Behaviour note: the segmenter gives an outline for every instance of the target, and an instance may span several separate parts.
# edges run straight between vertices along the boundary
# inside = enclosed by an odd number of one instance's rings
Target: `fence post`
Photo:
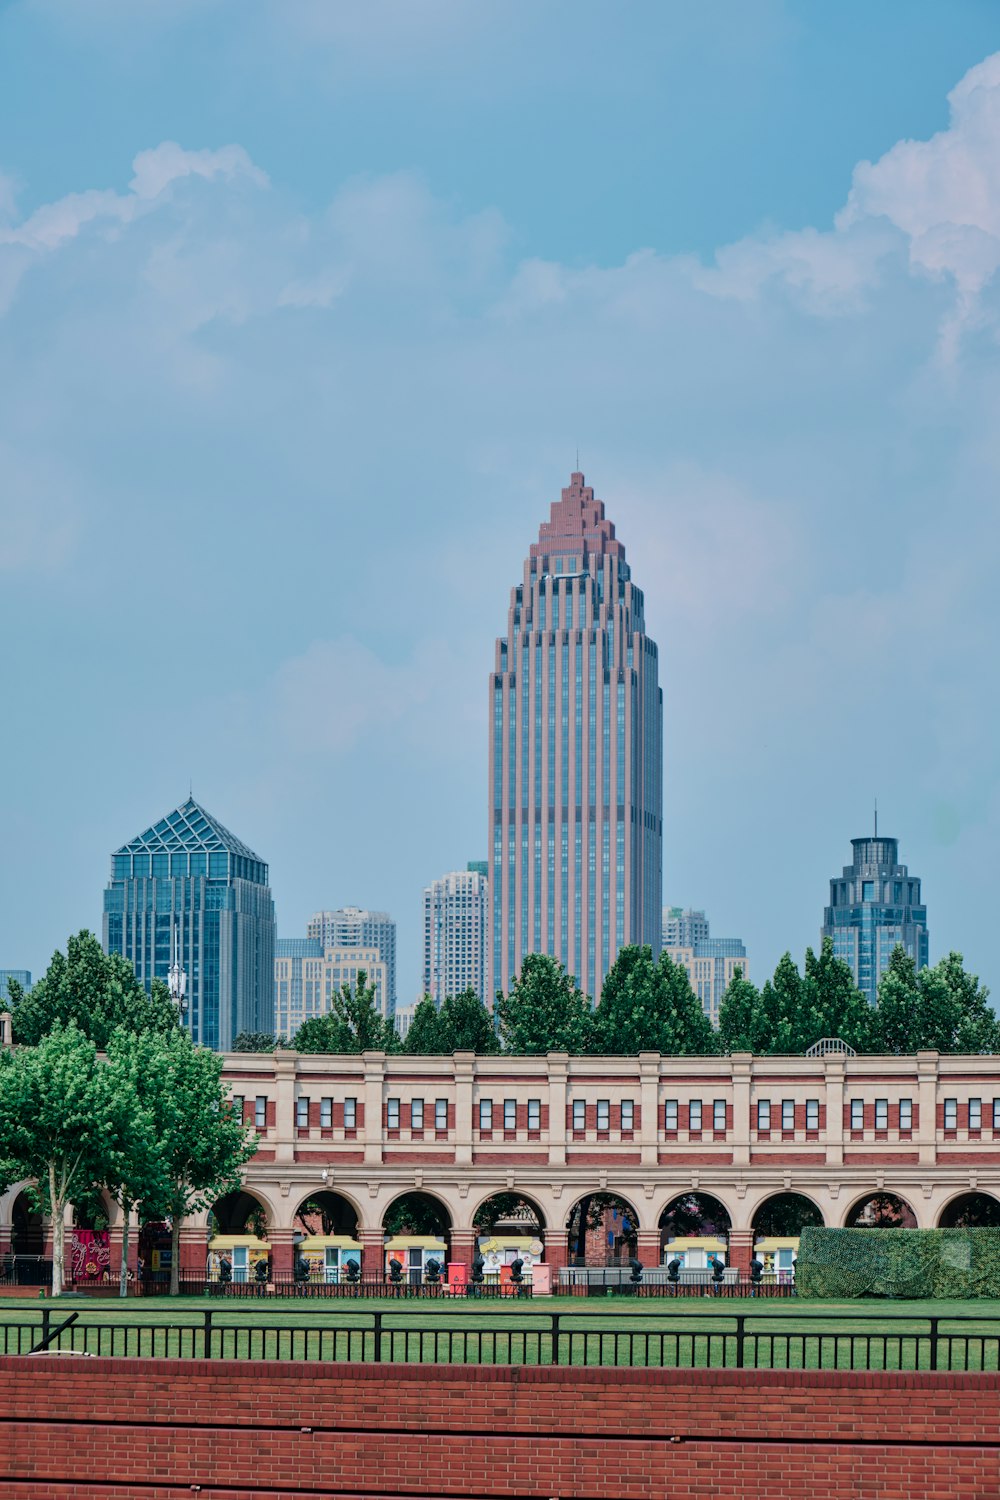
[[[373,1358],[374,1362],[381,1362],[382,1317],[383,1315],[381,1311],[375,1311],[373,1314],[373,1333],[374,1343]]]
[[[203,1315],[204,1323],[204,1357],[208,1359],[213,1357],[212,1337],[212,1310],[206,1310]]]
[[[42,1311],[42,1337],[41,1348],[48,1348],[50,1340],[50,1310],[47,1305]]]
[[[736,1368],[742,1369],[744,1365],[745,1319],[745,1315],[739,1313],[736,1317]]]
[[[560,1316],[557,1312],[551,1315],[551,1358],[550,1363],[558,1366],[559,1358]]]
[[[930,1371],[937,1371],[938,1367],[939,1335],[939,1319],[932,1316],[929,1320],[930,1330],[929,1339]]]

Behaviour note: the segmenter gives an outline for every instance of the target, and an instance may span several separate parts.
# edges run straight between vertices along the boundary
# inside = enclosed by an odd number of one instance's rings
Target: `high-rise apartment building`
[[[31,989],[31,971],[12,969],[0,969],[0,999],[5,1000],[9,999],[9,981],[14,980],[25,992]]]
[[[705,912],[677,907],[663,909],[661,937],[663,946],[678,947],[688,947],[709,937],[709,922]]]
[[[356,988],[359,972],[365,972],[366,983],[374,988],[376,1008],[385,1016],[388,984],[387,968],[377,947],[352,946],[327,948],[316,938],[277,940],[274,966],[276,1017],[276,1035],[288,1041],[305,1021],[328,1012],[332,994],[346,983],[352,990]]]
[[[439,1007],[447,996],[473,989],[482,1001],[486,998],[486,962],[487,878],[477,870],[469,869],[463,872],[454,872],[432,882],[424,891],[423,901],[424,921],[423,993],[430,995]]]
[[[386,912],[366,910],[350,906],[335,910],[326,910],[315,913],[307,923],[307,936],[319,940],[323,947],[337,949],[355,947],[377,950],[387,972],[387,1016],[392,1017],[396,1003],[396,923]]]
[[[874,836],[852,839],[853,862],[830,882],[830,903],[825,909],[821,937],[832,937],[835,955],[850,964],[858,986],[873,1005],[877,999],[878,984],[896,945],[902,945],[920,969],[929,964],[929,940],[926,908],[921,899],[921,883],[898,859],[898,839],[878,836],[877,825]]]
[[[692,987],[713,1025],[717,1025],[721,1001],[738,968],[744,977],[749,977],[745,944],[739,938],[714,938],[710,936],[709,920],[704,912],[674,907],[664,909],[662,929],[663,947],[674,961],[682,964],[687,970]]]
[[[138,977],[148,990],[154,977],[165,981],[175,964],[186,979],[184,1020],[195,1042],[225,1051],[241,1031],[273,1032],[275,919],[266,863],[190,797],[181,806],[113,853],[111,879],[104,893],[103,943],[106,951],[121,953],[131,961]]]
[[[660,948],[662,823],[662,705],[656,644],[644,633],[644,602],[603,504],[577,471],[544,522],[524,564],[523,581],[512,589],[506,635],[498,640],[490,683],[489,876],[489,994],[507,989],[526,954],[555,955],[594,998],[621,946],[639,942]]]

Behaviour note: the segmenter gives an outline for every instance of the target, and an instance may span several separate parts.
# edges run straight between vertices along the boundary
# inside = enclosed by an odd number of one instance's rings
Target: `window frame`
[[[447,1098],[436,1098],[434,1108],[434,1130],[447,1132],[448,1127],[449,1102]]]
[[[756,1128],[758,1133],[771,1131],[771,1098],[758,1098],[756,1102]]]
[[[490,1097],[478,1099],[478,1126],[480,1133],[493,1131],[493,1101]]]
[[[386,1126],[387,1130],[398,1130],[402,1127],[400,1125],[401,1113],[401,1103],[398,1096],[393,1096],[386,1099]]]

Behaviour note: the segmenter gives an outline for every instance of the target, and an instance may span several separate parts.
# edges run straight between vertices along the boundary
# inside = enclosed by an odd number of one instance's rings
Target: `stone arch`
[[[438,1264],[438,1275],[451,1257],[452,1212],[444,1198],[436,1192],[421,1188],[398,1193],[385,1205],[382,1215],[383,1249],[383,1272],[392,1278],[399,1273],[410,1284],[418,1284],[431,1274],[430,1260]],[[397,1273],[394,1262],[403,1269]]]
[[[789,1189],[765,1194],[756,1204],[751,1219],[751,1228],[755,1239],[762,1236],[797,1237],[806,1225],[826,1226],[826,1218],[820,1205],[808,1194]]]
[[[851,1228],[879,1227],[884,1228],[917,1228],[918,1216],[911,1204],[899,1194],[882,1189],[864,1194],[854,1200],[845,1213],[842,1227]]]
[[[45,1246],[45,1220],[41,1212],[32,1204],[25,1187],[21,1187],[15,1194],[11,1204],[11,1247],[13,1256],[33,1257],[42,1258]]]
[[[222,1196],[213,1203],[209,1212],[209,1232],[213,1237],[251,1234],[262,1240],[267,1240],[268,1231],[273,1225],[273,1214],[269,1213],[266,1200],[253,1189],[244,1186]]]
[[[598,1189],[579,1195],[571,1205],[564,1222],[568,1234],[567,1255],[569,1264],[602,1266],[628,1259],[636,1254],[641,1217],[634,1204],[621,1193],[605,1189]]]
[[[483,1227],[477,1225],[477,1218],[482,1218],[482,1212],[492,1200],[516,1200],[534,1213],[536,1225],[543,1238],[547,1226],[547,1215],[538,1198],[533,1195],[514,1189],[495,1189],[484,1194],[473,1209],[470,1216],[470,1221],[474,1228]]]
[[[301,1198],[292,1216],[292,1230],[313,1235],[347,1235],[356,1240],[360,1233],[362,1219],[360,1209],[349,1196],[338,1189],[324,1187]],[[312,1213],[307,1209],[309,1204],[317,1205]]]
[[[682,1256],[686,1265],[703,1267],[711,1254],[727,1256],[732,1217],[726,1203],[715,1194],[699,1190],[690,1190],[675,1195],[666,1203],[660,1214],[658,1222],[661,1240],[660,1259],[671,1259],[675,1255]]]
[[[993,1194],[979,1190],[966,1190],[952,1196],[940,1209],[937,1220],[937,1228],[960,1228],[973,1227],[1000,1228],[1000,1199]]]
[[[396,1221],[403,1225],[407,1222],[405,1216],[406,1209],[412,1207],[414,1216],[412,1220],[413,1233],[424,1233],[415,1226],[423,1224],[434,1226],[436,1217],[436,1226],[450,1234],[453,1224],[452,1211],[443,1195],[434,1190],[424,1188],[418,1189],[412,1188],[396,1194],[385,1204],[381,1216],[381,1226],[384,1234],[391,1234],[397,1226]],[[429,1227],[425,1232],[434,1233],[434,1227]],[[393,1227],[387,1227],[387,1219]]]

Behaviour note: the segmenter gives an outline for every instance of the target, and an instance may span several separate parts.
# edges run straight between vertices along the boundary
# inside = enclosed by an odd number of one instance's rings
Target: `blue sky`
[[[110,851],[184,798],[188,788],[269,862],[282,935],[298,934],[312,909],[349,902],[389,908],[400,922],[399,999],[417,993],[422,885],[486,848],[486,676],[526,550],[576,458],[609,507],[647,597],[649,628],[660,644],[666,732],[665,899],[707,908],[717,934],[745,937],[755,978],[816,939],[827,889],[879,796],[882,823],[925,884],[933,957],[953,946],[996,989],[997,637],[1000,192],[1000,20],[994,3],[560,3],[154,0],[7,1],[0,12],[0,679],[5,718],[0,846],[0,966],[40,968],[72,929],[97,924]]]

